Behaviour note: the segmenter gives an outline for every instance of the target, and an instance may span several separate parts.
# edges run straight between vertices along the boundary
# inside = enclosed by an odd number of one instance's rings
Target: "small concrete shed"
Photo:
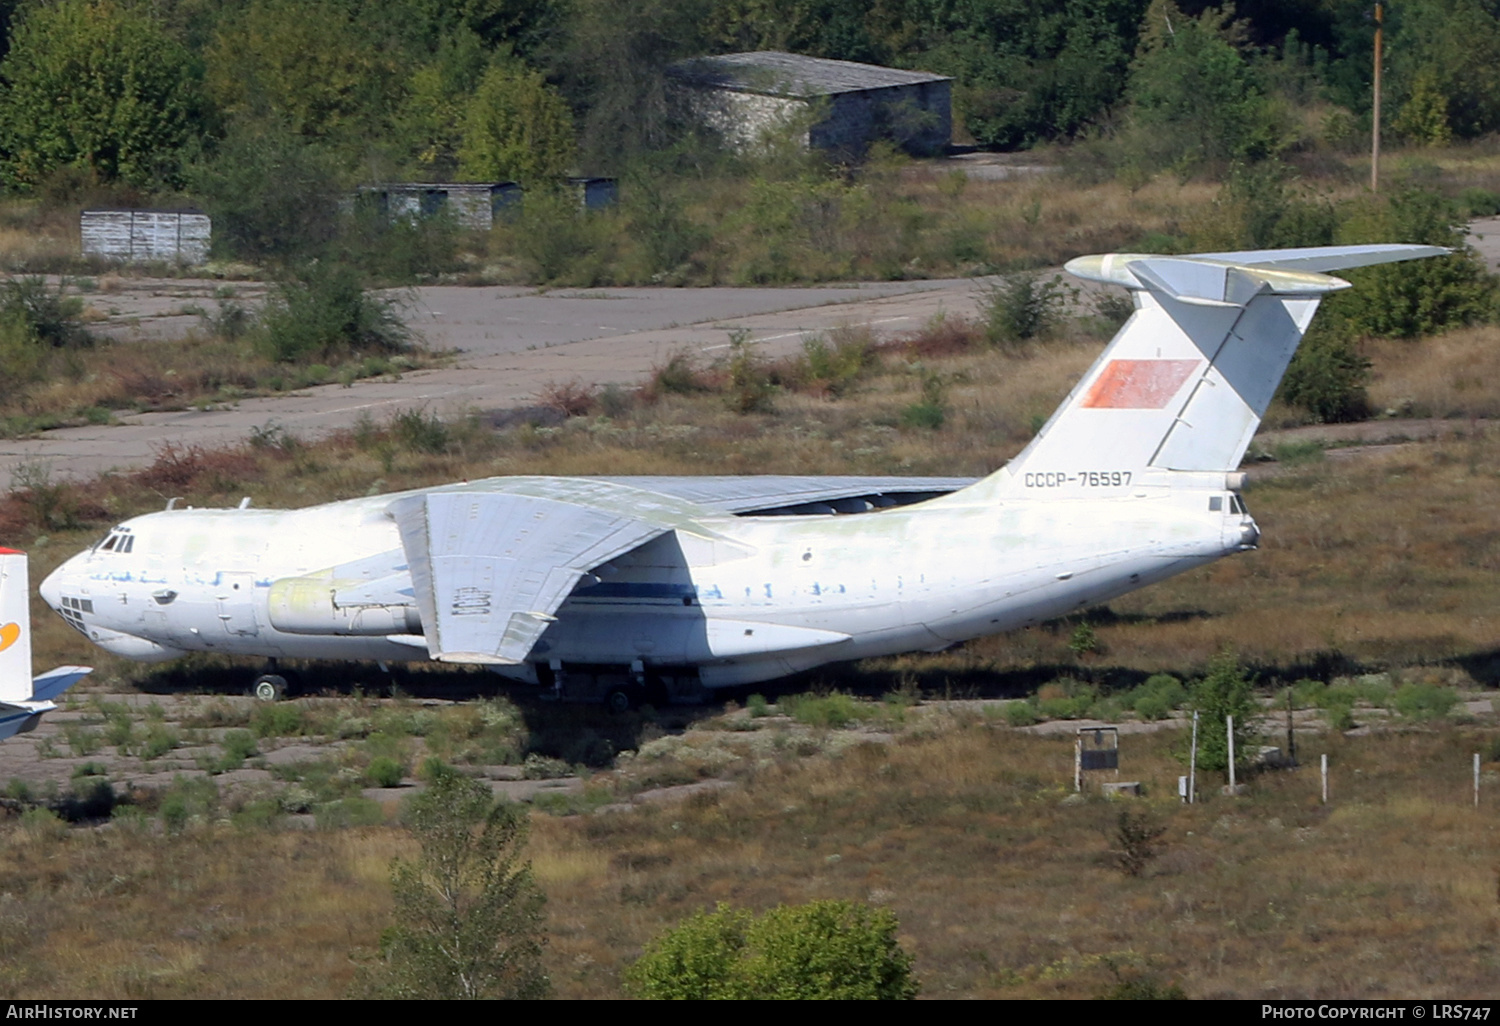
[[[130,262],[158,261],[195,265],[207,262],[211,236],[211,222],[209,216],[197,210],[94,210],[83,210],[79,219],[83,255]]]
[[[360,201],[370,203],[383,214],[392,219],[416,220],[449,211],[459,227],[471,230],[489,231],[495,223],[519,212],[523,201],[523,188],[516,182],[482,183],[407,183],[380,183],[359,187],[357,196]],[[568,177],[565,185],[576,194],[581,210],[597,210],[612,206],[618,199],[618,185],[614,178]]]
[[[923,155],[943,152],[951,138],[951,80],[948,76],[771,51],[697,57],[671,66],[667,71],[677,98],[690,114],[720,133],[729,145],[744,152],[761,144],[767,133],[794,125],[804,146],[857,159],[875,139],[889,139],[908,152]]]

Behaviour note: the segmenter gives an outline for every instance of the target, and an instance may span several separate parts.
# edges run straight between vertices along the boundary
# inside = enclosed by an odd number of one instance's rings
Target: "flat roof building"
[[[742,151],[761,145],[769,132],[792,130],[802,145],[857,159],[876,139],[888,139],[909,152],[927,154],[944,151],[951,137],[951,80],[948,76],[771,51],[697,57],[672,65],[667,72],[680,99],[692,115],[721,134],[729,146]]]

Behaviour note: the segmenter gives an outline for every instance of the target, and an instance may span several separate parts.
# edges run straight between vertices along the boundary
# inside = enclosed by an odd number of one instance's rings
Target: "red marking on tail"
[[[1203,363],[1199,360],[1166,359],[1144,360],[1117,359],[1110,362],[1089,389],[1081,406],[1087,408],[1132,409],[1162,409],[1192,373]]]

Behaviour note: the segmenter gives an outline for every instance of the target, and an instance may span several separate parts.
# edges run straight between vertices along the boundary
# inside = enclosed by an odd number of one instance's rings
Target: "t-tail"
[[[33,678],[29,608],[29,585],[27,557],[25,553],[9,549],[0,549],[0,740],[34,729],[43,713],[57,708],[53,699],[90,672],[92,668],[75,666],[60,667]]]
[[[1085,279],[1124,286],[1134,294],[1135,312],[1032,442],[1006,467],[978,486],[999,496],[1081,498],[1145,486],[1185,474],[1222,476],[1236,470],[1323,296],[1351,285],[1327,271],[1442,255],[1449,250],[1421,245],[1360,245],[1170,256],[1119,254],[1080,257],[1066,264],[1068,272]]]

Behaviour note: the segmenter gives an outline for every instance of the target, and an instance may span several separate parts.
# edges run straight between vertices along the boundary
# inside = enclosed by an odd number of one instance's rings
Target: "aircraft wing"
[[[429,654],[442,662],[513,664],[523,661],[580,579],[591,570],[667,532],[679,529],[707,535],[702,518],[734,513],[856,512],[946,494],[972,483],[969,479],[753,476],[686,478],[511,478],[500,489],[486,482],[435,489],[395,500],[387,510],[398,526]]]
[[[604,480],[683,499],[719,512],[742,514],[777,511],[793,511],[795,507],[822,504],[844,512],[863,511],[853,507],[864,499],[864,509],[903,504],[914,499],[950,493],[973,484],[978,479],[937,477],[839,477],[755,475],[748,476],[658,477],[617,477]]]
[[[507,664],[521,663],[585,572],[677,527],[693,530],[704,510],[672,498],[598,480],[531,479],[516,482],[517,491],[437,490],[396,500],[388,509],[401,535],[430,656],[441,661]]]

